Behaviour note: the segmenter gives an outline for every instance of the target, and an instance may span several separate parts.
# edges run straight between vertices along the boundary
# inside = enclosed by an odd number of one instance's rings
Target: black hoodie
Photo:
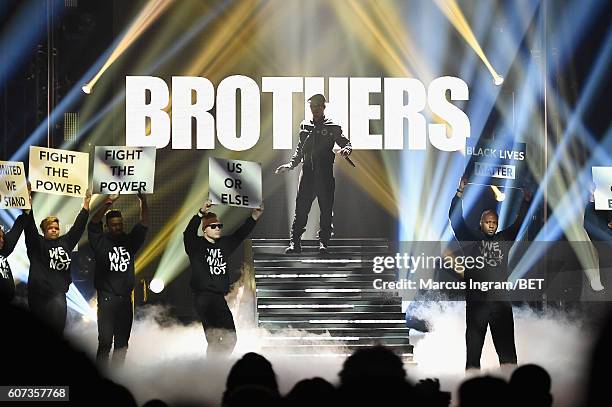
[[[484,257],[484,268],[480,269],[473,267],[465,270],[465,279],[468,284],[467,296],[471,299],[505,298],[502,291],[492,290],[488,291],[474,290],[469,290],[469,281],[488,282],[506,282],[510,274],[508,267],[508,255],[525,217],[529,206],[528,201],[523,201],[515,222],[507,228],[491,236],[487,235],[480,230],[468,227],[463,216],[462,199],[454,195],[449,212],[449,217],[454,233],[462,248],[465,256]]]
[[[70,254],[78,242],[86,227],[89,211],[83,207],[76,218],[73,225],[67,233],[54,240],[49,240],[38,234],[32,211],[27,217],[27,221],[24,228],[27,251],[30,262],[30,268],[28,280],[28,291],[44,295],[53,295],[67,292],[72,281],[70,270],[71,260]]]
[[[9,302],[14,298],[15,288],[12,272],[7,258],[13,251],[18,241],[27,220],[26,218],[27,214],[21,214],[15,221],[11,230],[4,234],[4,244],[0,252],[0,300]]]
[[[192,270],[190,286],[196,292],[211,292],[224,295],[228,293],[231,284],[239,279],[240,275],[235,271],[227,269],[227,258],[235,251],[251,232],[257,223],[250,215],[245,221],[234,233],[228,236],[223,236],[214,243],[209,242],[205,237],[196,235],[202,223],[202,216],[194,215],[188,224],[184,232],[184,241],[185,249],[189,257]]]
[[[134,287],[135,277],[134,265],[136,252],[141,248],[146,236],[147,228],[139,222],[134,226],[129,234],[123,233],[115,237],[103,232],[102,222],[90,222],[88,226],[88,240],[95,254],[95,262],[96,260],[94,283],[96,289],[122,296],[129,296]]]

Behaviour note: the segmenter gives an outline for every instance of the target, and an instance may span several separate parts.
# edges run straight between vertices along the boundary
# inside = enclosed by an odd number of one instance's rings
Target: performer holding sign
[[[612,277],[608,274],[612,272],[612,211],[602,210],[597,210],[594,196],[595,190],[595,185],[590,195],[590,199],[585,208],[584,213],[583,226],[598,253],[599,261],[599,270],[588,269],[586,270],[591,286],[594,291],[601,291],[608,287],[612,281]]]
[[[510,274],[508,267],[508,254],[513,242],[516,238],[528,208],[532,193],[524,189],[524,201],[515,222],[508,228],[498,232],[498,215],[493,209],[482,212],[479,230],[468,228],[463,216],[462,197],[468,179],[462,178],[449,211],[450,222],[456,237],[464,251],[475,257],[484,256],[486,265],[484,269],[466,269],[465,274],[468,289],[466,291],[466,348],[467,352],[466,369],[474,368],[479,370],[482,350],[488,325],[489,326],[500,364],[516,364],[517,360],[514,336],[514,326],[512,305],[504,290],[492,290],[484,291],[473,287],[482,282],[505,282]]]
[[[12,228],[7,232],[5,233],[4,228],[0,225],[0,302],[11,302],[14,297],[15,291],[15,286],[10,266],[7,258],[12,252],[17,243],[22,232],[28,215],[29,210],[25,210],[15,221]]]
[[[325,117],[324,113],[326,100],[322,94],[316,94],[308,99],[313,118],[311,121],[303,121],[300,125],[299,141],[296,149],[289,163],[279,166],[275,172],[280,173],[294,169],[298,164],[303,163],[299,183],[296,200],[295,214],[292,225],[289,245],[285,253],[301,253],[301,237],[305,230],[309,211],[316,196],[320,209],[319,252],[323,254],[327,253],[329,241],[333,233],[333,209],[335,186],[333,167],[335,156],[333,152],[334,144],[342,148],[338,153],[346,158],[351,154],[352,148],[349,140],[343,136],[341,127]]]
[[[59,334],[63,332],[66,320],[67,304],[65,295],[72,280],[70,270],[71,261],[70,253],[78,242],[85,229],[87,222],[91,197],[90,191],[86,190],[82,208],[69,231],[61,237],[59,219],[54,216],[47,216],[39,225],[44,236],[40,236],[36,230],[33,211],[28,215],[25,227],[25,241],[30,262],[30,268],[28,280],[28,300],[30,311],[46,322]]]
[[[95,254],[96,262],[94,284],[97,291],[98,301],[98,346],[96,358],[100,365],[105,366],[108,362],[109,354],[114,340],[113,363],[117,365],[122,365],[126,356],[133,319],[133,313],[132,292],[134,287],[135,275],[134,266],[136,254],[145,240],[149,221],[147,201],[143,194],[139,192],[138,196],[140,203],[140,221],[134,225],[129,234],[124,232],[123,216],[120,210],[108,210],[119,196],[109,197],[102,206],[93,216],[88,226],[88,240]],[[103,233],[101,220],[105,213],[107,233]]]
[[[251,233],[263,211],[263,207],[252,209],[252,213],[238,229],[231,235],[221,237],[223,224],[217,214],[209,211],[213,203],[207,200],[197,214],[193,216],[184,232],[184,245],[189,258],[192,270],[191,285],[194,295],[195,308],[203,326],[208,344],[207,354],[231,354],[236,343],[236,332],[233,317],[224,296],[229,292],[230,285],[239,279],[240,274],[228,269],[227,259],[239,246],[246,237]],[[198,236],[198,230],[201,224],[204,236]]]

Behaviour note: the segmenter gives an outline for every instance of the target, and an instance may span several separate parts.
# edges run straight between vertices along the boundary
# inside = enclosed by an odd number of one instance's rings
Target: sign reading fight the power
[[[30,205],[23,162],[16,162],[0,161],[0,209],[30,209]]]
[[[612,167],[592,167],[592,174],[595,185],[594,197],[596,210],[612,210]]]
[[[508,186],[508,179],[512,183],[519,179],[526,156],[526,145],[523,143],[498,143],[494,142],[480,143],[475,146],[470,146],[466,147],[466,159],[473,162],[473,170],[470,181],[487,185]]]
[[[154,181],[156,150],[156,147],[127,147],[105,146],[96,146],[95,151],[93,178],[93,193],[116,194],[137,194],[139,190],[143,193],[150,194],[154,192]]]
[[[209,160],[209,197],[213,204],[221,204],[240,207],[257,208],[261,206],[262,202],[262,185],[261,164],[256,162],[223,159],[211,157]]]
[[[73,151],[47,148],[31,146],[29,158],[29,178],[31,183],[32,191],[71,196],[78,197],[84,197],[88,186],[89,154]]]

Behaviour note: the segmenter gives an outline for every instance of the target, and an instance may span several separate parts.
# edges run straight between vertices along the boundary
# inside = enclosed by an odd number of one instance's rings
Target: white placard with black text
[[[31,185],[32,191],[61,195],[77,197],[84,197],[88,186],[89,154],[75,151],[65,150],[31,146],[29,157],[29,178]]]
[[[596,187],[594,192],[595,206],[595,210],[612,210],[612,167],[592,167],[593,183],[594,181]]]
[[[156,151],[156,147],[129,147],[107,146],[95,146],[95,152],[93,178],[93,193],[114,194],[137,194],[139,190],[146,194],[154,193],[154,179]]]
[[[0,209],[30,209],[30,205],[25,174],[24,165],[22,162],[18,162],[0,161]]]
[[[256,162],[217,158],[211,157],[209,160],[209,197],[213,204],[219,204],[249,208],[257,208],[261,206],[262,202],[262,179],[261,164]]]

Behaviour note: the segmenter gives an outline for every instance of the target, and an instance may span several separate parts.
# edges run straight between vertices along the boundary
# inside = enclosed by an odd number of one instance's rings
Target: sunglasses
[[[210,227],[212,229],[217,229],[221,230],[223,228],[223,224],[221,223],[217,223],[219,224],[211,224],[206,227]]]

